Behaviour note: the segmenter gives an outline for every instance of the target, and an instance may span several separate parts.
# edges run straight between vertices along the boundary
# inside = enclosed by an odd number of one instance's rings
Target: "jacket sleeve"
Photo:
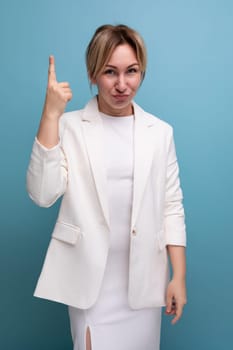
[[[50,149],[48,149],[39,143],[36,137],[32,150],[31,157],[27,173],[27,190],[31,199],[38,205],[44,207],[49,207],[53,205],[60,196],[64,194],[67,184],[67,164],[65,156],[60,143],[54,147]]]
[[[185,223],[184,210],[182,202],[183,200],[183,196],[182,191],[180,185],[179,173],[179,169],[176,154],[173,133],[172,133],[169,144],[168,150],[167,167],[166,181],[165,204],[165,216],[164,220],[165,226],[165,233],[166,245],[175,245],[186,246],[186,232]]]

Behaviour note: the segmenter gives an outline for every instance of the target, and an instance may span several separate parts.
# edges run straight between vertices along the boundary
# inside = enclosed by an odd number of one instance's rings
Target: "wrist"
[[[182,283],[186,283],[186,276],[182,274],[178,273],[173,273],[172,280],[176,282]]]
[[[62,114],[60,114],[56,112],[48,112],[45,110],[44,110],[41,117],[41,122],[56,123],[58,123],[59,119],[61,115]]]

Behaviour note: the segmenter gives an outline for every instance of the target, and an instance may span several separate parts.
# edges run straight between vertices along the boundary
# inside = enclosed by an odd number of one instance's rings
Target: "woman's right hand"
[[[55,61],[53,56],[49,56],[49,63],[48,80],[47,91],[43,111],[37,136],[38,141],[44,146],[48,148],[51,148],[58,144],[59,140],[59,119],[64,112],[67,102],[71,100],[72,94],[69,83],[65,82],[57,82],[55,68]]]
[[[57,82],[56,76],[55,65],[55,61],[54,56],[49,56],[49,60],[48,81],[45,102],[43,111],[42,118],[49,119],[54,121],[59,119],[64,112],[67,104],[72,98],[72,92],[68,82]]]

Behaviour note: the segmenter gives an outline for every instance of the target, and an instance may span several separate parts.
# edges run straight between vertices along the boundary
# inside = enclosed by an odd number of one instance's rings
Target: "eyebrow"
[[[130,68],[136,65],[139,66],[139,63],[136,62],[128,66],[126,67],[129,68]],[[107,64],[106,67],[114,68],[117,69],[117,67],[113,65]]]

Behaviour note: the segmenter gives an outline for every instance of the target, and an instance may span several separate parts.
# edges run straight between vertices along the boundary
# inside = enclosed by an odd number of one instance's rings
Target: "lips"
[[[128,99],[129,95],[113,95],[114,99],[116,99],[118,101],[124,101]]]

